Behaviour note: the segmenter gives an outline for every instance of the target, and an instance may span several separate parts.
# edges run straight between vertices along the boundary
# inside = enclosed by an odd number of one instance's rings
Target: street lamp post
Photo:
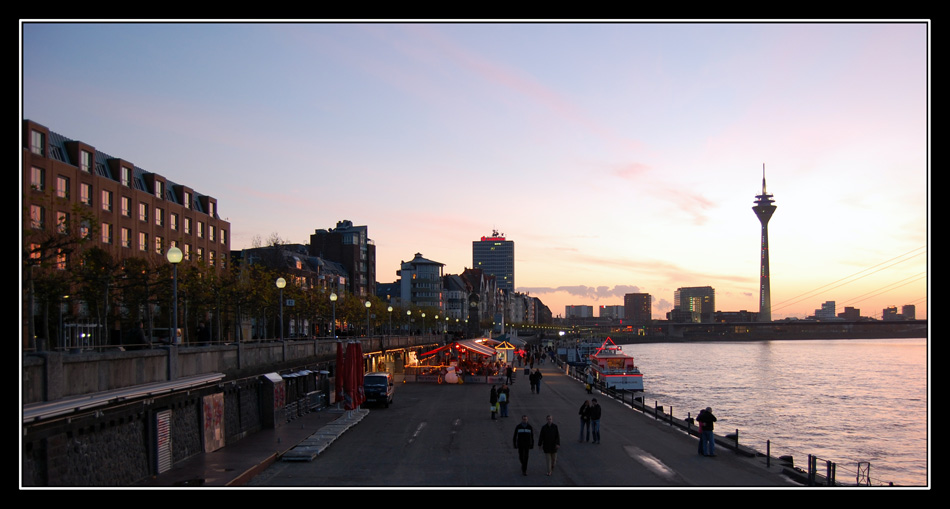
[[[371,301],[367,300],[366,302],[365,300],[365,304],[367,315],[367,325],[366,334],[368,338],[371,335],[370,332],[370,309],[372,305]]]
[[[390,306],[388,306],[387,310],[389,313],[389,334],[392,335],[392,316],[393,308],[390,304]]]
[[[335,302],[337,301],[338,297],[335,292],[331,292],[329,297],[332,305],[332,322],[331,326],[333,339],[336,339],[336,334],[335,311]]]
[[[409,336],[411,336],[411,310],[407,310],[406,315],[407,313],[407,331]]]
[[[173,266],[172,320],[172,324],[169,337],[170,344],[178,344],[178,338],[177,294],[177,267],[183,257],[182,251],[177,246],[173,246],[166,252],[166,258]]]
[[[424,322],[425,316],[426,316],[424,312],[421,313],[422,321],[422,335],[426,335],[425,323]]]
[[[284,278],[280,277],[276,280],[276,286],[279,290],[280,312],[279,316],[280,322],[279,334],[280,334],[279,338],[282,342],[284,340],[283,327],[283,303],[282,292],[284,287],[286,286],[286,282]]]

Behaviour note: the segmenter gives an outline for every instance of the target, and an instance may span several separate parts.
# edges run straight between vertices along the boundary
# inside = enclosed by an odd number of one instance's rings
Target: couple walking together
[[[598,403],[596,397],[590,401],[585,400],[579,409],[580,423],[581,424],[578,442],[591,441],[592,437],[594,444],[600,444],[600,430],[601,408]],[[585,437],[585,429],[586,431],[586,440]]]

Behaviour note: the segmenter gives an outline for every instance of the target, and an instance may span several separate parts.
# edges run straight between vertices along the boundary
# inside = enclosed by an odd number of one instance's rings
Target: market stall
[[[498,358],[498,353],[495,348],[498,342],[487,338],[456,341],[435,349],[419,354],[419,363],[405,366],[408,381],[439,383],[500,383],[504,381],[505,363]]]

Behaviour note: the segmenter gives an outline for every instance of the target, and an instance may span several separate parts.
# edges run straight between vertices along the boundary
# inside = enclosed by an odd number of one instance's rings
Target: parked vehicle
[[[367,403],[373,402],[380,403],[387,408],[393,403],[394,391],[395,385],[393,375],[387,372],[371,372],[364,375],[364,393]]]

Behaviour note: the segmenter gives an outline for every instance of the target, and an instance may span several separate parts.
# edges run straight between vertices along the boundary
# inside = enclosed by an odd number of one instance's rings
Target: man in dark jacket
[[[549,414],[546,418],[546,424],[541,427],[538,444],[545,454],[547,461],[547,475],[550,476],[556,463],[557,452],[560,444],[558,428],[553,422],[553,417]]]
[[[515,428],[513,439],[513,446],[518,449],[519,457],[523,475],[527,476],[526,472],[529,452],[534,445],[534,439],[533,428],[528,422],[528,417],[523,414],[521,423]]]
[[[601,408],[595,397],[592,401],[590,410],[591,432],[592,443],[596,444],[600,444],[600,430]]]

